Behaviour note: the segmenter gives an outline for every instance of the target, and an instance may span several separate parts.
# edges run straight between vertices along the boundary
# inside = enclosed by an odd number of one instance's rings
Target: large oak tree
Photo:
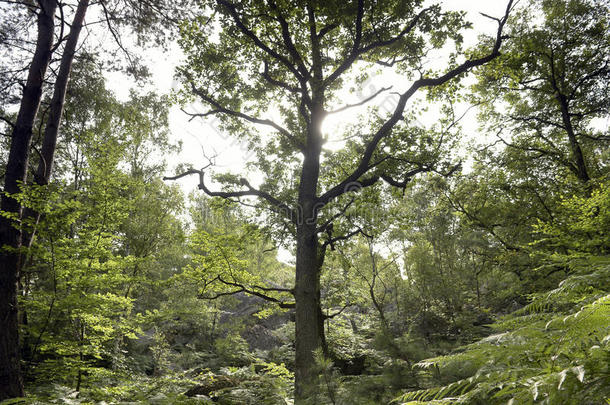
[[[219,125],[233,135],[243,137],[258,154],[257,167],[267,176],[258,189],[244,178],[223,175],[224,188],[217,192],[205,179],[204,170],[191,169],[174,177],[196,174],[200,177],[199,188],[209,195],[251,203],[258,200],[259,207],[274,211],[281,224],[293,234],[296,247],[296,274],[293,292],[296,308],[296,350],[295,395],[297,404],[315,400],[317,381],[314,353],[323,345],[323,315],[320,304],[320,275],[327,247],[363,231],[345,214],[360,191],[384,182],[395,187],[403,187],[418,173],[433,171],[450,172],[452,167],[442,164],[442,142],[416,127],[414,117],[406,111],[407,102],[420,90],[442,86],[497,57],[504,38],[502,33],[512,2],[508,2],[505,16],[495,19],[499,27],[483,51],[466,57],[456,50],[440,72],[426,66],[428,55],[450,41],[461,42],[460,31],[467,26],[461,13],[445,12],[437,5],[424,7],[424,1],[279,1],[240,1],[218,0],[201,17],[183,26],[181,44],[188,58],[179,72],[187,91],[208,106],[210,110],[193,115],[219,117]],[[337,98],[355,72],[371,70],[377,64],[399,73],[404,89],[399,89],[389,115],[371,113],[367,121],[352,127],[342,135],[350,138],[343,149],[333,152],[324,147],[327,138],[322,125],[327,116],[364,103],[388,89],[382,89],[354,103],[336,107]],[[434,148],[427,147],[423,139],[435,144]]]

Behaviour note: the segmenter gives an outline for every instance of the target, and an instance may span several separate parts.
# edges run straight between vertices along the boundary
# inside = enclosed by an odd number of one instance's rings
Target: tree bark
[[[317,199],[317,190],[320,170],[321,136],[321,126],[323,115],[323,110],[320,103],[318,108],[314,107],[311,116],[311,120],[308,130],[308,142],[302,169],[299,187],[297,235],[295,291],[296,316],[295,327],[295,405],[310,404],[317,404],[318,375],[314,353],[322,348],[323,323],[320,299],[320,272],[319,247],[317,231],[318,212]]]
[[[89,5],[89,0],[80,0],[75,14],[62,56],[60,65],[54,87],[53,94],[45,127],[40,155],[40,159],[34,176],[34,180],[37,185],[47,185],[51,178],[58,135],[65,102],[65,98],[73,61],[87,9]],[[36,227],[40,220],[40,213],[35,212],[27,207],[23,215],[29,218],[34,218],[34,228],[29,232],[23,232],[22,241],[22,245],[29,248],[35,235]]]
[[[17,284],[19,276],[19,265],[20,255],[18,250],[21,246],[22,236],[20,229],[15,226],[14,222],[19,223],[22,213],[22,206],[11,195],[20,192],[20,184],[26,181],[28,162],[32,136],[32,131],[41,101],[43,81],[51,58],[54,35],[54,17],[57,5],[56,0],[39,0],[40,9],[37,19],[38,32],[35,52],[28,73],[27,81],[24,90],[16,123],[12,133],[10,150],[6,168],[4,190],[1,201],[1,210],[13,218],[0,217],[0,299],[0,372],[0,400],[23,396],[24,392],[20,364],[17,295]]]
[[[296,306],[295,333],[295,404],[316,404],[316,394],[318,382],[318,375],[314,356],[314,352],[322,347],[320,326],[322,323],[320,317],[320,279],[317,261],[317,237],[315,230],[311,231],[311,227],[308,226],[298,232],[296,263],[295,299]]]
[[[568,100],[564,95],[558,92],[556,96],[558,103],[559,103],[562,115],[562,120],[567,133],[573,160],[575,165],[575,169],[574,171],[579,180],[585,185],[591,180],[587,169],[586,164],[580,143],[579,143],[573,128],[569,111]]]
[[[37,184],[42,185],[48,184],[52,171],[58,135],[65,99],[69,79],[71,73],[71,69],[84,20],[89,4],[89,0],[80,0],[75,14],[62,56],[61,62],[56,81],[54,85],[54,92],[51,102],[49,116],[46,123],[41,151],[41,159],[38,165],[35,177]]]

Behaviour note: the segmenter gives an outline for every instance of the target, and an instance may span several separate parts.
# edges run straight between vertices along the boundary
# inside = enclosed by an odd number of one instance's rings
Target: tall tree
[[[537,0],[518,10],[507,27],[512,40],[501,57],[481,71],[479,83],[476,87],[480,95],[489,102],[482,111],[490,131],[498,133],[499,140],[507,146],[520,152],[520,159],[548,161],[559,170],[566,170],[584,184],[599,175],[599,153],[610,144],[610,139],[594,121],[607,118],[610,111],[610,31],[609,22],[610,8],[607,1],[587,0]],[[501,133],[507,129],[511,129],[512,139]]]
[[[27,381],[63,383],[85,392],[98,380],[95,370],[104,371],[111,362],[114,372],[121,368],[127,343],[137,325],[133,305],[143,290],[159,279],[159,262],[166,259],[162,250],[181,241],[181,225],[175,216],[182,204],[182,196],[175,187],[168,187],[157,178],[165,163],[150,155],[171,150],[167,135],[167,101],[153,94],[138,95],[132,92],[130,101],[121,102],[106,88],[102,70],[90,59],[76,63],[67,102],[57,164],[61,178],[48,186],[29,186],[19,198],[28,208],[45,213],[37,225],[35,218],[24,219],[24,229],[38,225],[39,230],[27,255],[28,260],[22,271],[22,311],[27,311],[28,318],[23,341]]]
[[[209,195],[231,199],[256,198],[265,207],[279,214],[284,226],[292,231],[296,245],[296,269],[294,291],[296,307],[296,345],[295,396],[297,405],[315,400],[317,383],[314,353],[322,345],[324,317],[320,305],[320,273],[327,248],[336,242],[360,233],[361,229],[350,224],[345,213],[359,190],[376,185],[382,180],[395,187],[403,187],[418,173],[440,170],[442,145],[427,148],[413,124],[412,115],[406,114],[407,103],[419,90],[441,86],[498,56],[504,38],[502,32],[512,4],[509,0],[505,15],[497,19],[498,29],[489,48],[466,59],[455,53],[441,74],[424,67],[428,51],[439,48],[449,40],[461,42],[460,30],[467,26],[461,13],[443,12],[439,6],[423,7],[423,1],[377,3],[363,0],[356,2],[334,2],[302,1],[287,3],[274,1],[236,2],[216,0],[212,16],[204,15],[183,27],[181,43],[188,59],[179,72],[187,91],[212,108],[199,116],[218,115],[223,128],[236,135],[245,134],[259,154],[259,168],[268,175],[260,188],[253,187],[247,180],[229,176],[221,177],[228,189],[213,192],[205,182],[203,170],[191,169],[172,178],[195,174],[200,176],[199,188]],[[354,106],[331,108],[354,68],[375,63],[394,68],[409,81],[416,76],[408,71],[419,71],[420,75],[404,90],[398,93],[395,105],[389,117],[379,114],[369,118],[369,123],[352,128],[353,141],[336,154],[324,149],[326,138],[321,125],[327,116]],[[257,133],[252,124],[268,128],[273,135]],[[382,89],[355,105],[361,105],[388,89]],[[261,117],[272,112],[283,121]],[[210,35],[214,27],[221,28],[217,35]],[[343,221],[342,229],[334,225]]]
[[[13,127],[10,150],[8,158],[1,204],[0,231],[0,321],[0,366],[0,400],[24,395],[20,368],[18,322],[17,291],[18,274],[21,242],[21,231],[13,222],[20,219],[22,212],[22,207],[12,195],[19,193],[21,184],[25,183],[33,128],[40,104],[46,71],[51,58],[54,39],[54,21],[57,4],[56,0],[40,0],[38,4],[37,24],[38,32],[35,52],[30,67],[17,119]]]
[[[37,122],[42,123],[45,118],[38,115],[47,70],[53,54],[61,53],[60,64],[55,82],[45,126],[39,165],[35,177],[37,184],[47,184],[52,174],[53,161],[69,77],[86,12],[89,6],[89,0],[78,0],[68,35],[64,39],[64,4],[56,1],[39,0],[31,3],[14,2],[15,7],[25,7],[37,15],[38,27],[35,53],[29,65],[29,71],[20,104],[19,112],[15,124],[3,116],[3,121],[12,127],[9,155],[7,159],[1,207],[3,214],[0,220],[0,314],[2,330],[7,331],[0,336],[0,364],[7,374],[0,373],[0,399],[23,395],[23,391],[19,366],[17,306],[16,295],[21,263],[20,248],[30,246],[33,230],[26,234],[19,227],[24,218],[24,209],[13,196],[20,192],[20,185],[27,183],[28,166],[33,130]],[[139,2],[135,10],[131,1],[116,0],[112,2],[99,2],[107,27],[121,50],[128,53],[121,40],[117,26],[124,24],[131,26],[139,38],[145,38],[151,27],[160,24],[167,26],[175,23],[176,16],[183,12],[181,7],[190,0],[184,0],[171,7],[164,1]],[[55,45],[55,14],[59,5],[62,26]],[[164,37],[164,31],[156,30],[154,38],[158,40]],[[39,218],[39,213],[27,212],[26,216]],[[65,39],[65,45],[60,47]]]

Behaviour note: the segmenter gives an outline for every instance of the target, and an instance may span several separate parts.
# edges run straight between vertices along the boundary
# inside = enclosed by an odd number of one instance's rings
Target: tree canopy
[[[0,232],[0,399],[1,403],[320,404],[505,404],[594,404],[610,399],[609,249],[610,209],[608,106],[610,4],[603,0],[556,0],[506,1],[498,15],[483,14],[471,23],[466,12],[422,1],[257,1],[42,1],[0,2],[0,49],[7,57],[0,61],[0,110],[2,197]],[[183,163],[177,116],[195,121],[213,119],[218,131],[248,146],[239,172],[227,170],[211,155],[194,167]],[[171,94],[156,92],[147,56],[152,48],[181,51]],[[113,92],[108,73],[119,71],[128,90],[123,98]],[[470,42],[469,29],[480,35]]]

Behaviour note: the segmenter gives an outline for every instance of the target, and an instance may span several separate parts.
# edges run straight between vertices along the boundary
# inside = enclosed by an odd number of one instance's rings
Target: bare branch
[[[341,112],[354,107],[361,106],[367,103],[375,98],[380,94],[385,91],[389,90],[394,86],[389,86],[391,87],[386,87],[382,88],[376,92],[372,95],[366,98],[360,102],[353,104],[348,104],[342,107],[335,110],[329,111],[328,110],[327,114],[333,114]]]
[[[397,188],[404,189],[411,180],[413,176],[420,173],[429,172],[433,170],[432,166],[421,165],[423,166],[418,167],[404,174],[404,179],[401,181],[396,180],[387,175],[382,175],[379,177],[392,186]]]
[[[218,113],[222,111],[217,109],[213,110],[210,110],[204,113],[191,113],[187,111],[183,108],[179,109],[185,114],[189,116],[190,117],[188,121],[190,122],[196,118],[205,118]]]
[[[6,117],[2,115],[0,115],[0,120],[4,122],[12,128],[16,127],[15,126],[15,124]]]
[[[305,65],[303,59],[296,48],[291,35],[287,21],[285,20],[276,4],[273,0],[269,0],[270,7],[277,13],[277,19],[280,24],[282,33],[282,38],[284,42],[284,45],[297,66],[298,69],[304,81],[305,80],[309,80],[310,76],[309,70]]]
[[[288,84],[282,81],[275,79],[270,76],[268,66],[269,68],[267,61],[264,61],[264,70],[261,76],[271,84],[275,86],[283,88],[294,94],[302,94],[303,92],[301,88],[295,87]]]
[[[494,228],[499,226],[499,224],[492,224],[490,225],[485,223],[479,218],[474,214],[470,212],[460,203],[458,199],[451,198],[449,194],[445,193],[447,199],[451,206],[459,212],[463,213],[468,218],[473,222],[483,229],[488,232],[506,249],[512,251],[523,251],[520,247],[512,245],[506,241],[495,232]]]
[[[277,287],[271,287],[255,286],[251,286],[251,288],[258,289],[267,292],[276,292],[293,294],[294,296],[294,289]],[[275,250],[275,248],[271,249],[268,249],[265,251],[270,252]]]
[[[560,163],[568,168],[577,175],[577,167],[573,163],[564,158],[563,152],[549,150],[533,146],[522,146],[509,142],[500,136],[501,130],[495,135],[504,145],[508,147],[526,152],[536,152],[540,154],[540,156],[547,156],[556,161]],[[540,135],[540,133],[538,134],[542,139],[547,140],[547,138]],[[549,144],[554,148],[554,144]]]
[[[238,283],[225,280],[219,276],[216,278],[222,283],[229,286],[237,287],[239,289],[229,293],[224,293],[224,295],[237,294],[235,293],[243,292],[263,299],[267,301],[272,302],[276,304],[281,308],[295,308],[295,303],[291,302],[285,302],[281,300],[276,298],[254,290],[243,285]],[[263,287],[254,287],[256,288],[263,289]],[[273,290],[264,290],[267,291],[275,291]],[[291,292],[289,291],[281,291],[284,292]]]
[[[409,55],[402,58],[396,58],[396,56],[393,56],[391,60],[387,61],[381,60],[376,61],[375,63],[385,67],[392,67],[396,64],[402,62],[403,62],[409,59]]]
[[[198,96],[204,101],[211,105],[214,109],[202,114],[196,114],[194,115],[206,116],[220,113],[240,118],[252,123],[256,124],[269,126],[273,128],[288,139],[292,144],[300,150],[304,150],[304,147],[296,137],[286,129],[273,121],[269,119],[263,119],[238,111],[230,109],[222,105],[217,101],[196,87],[190,77],[188,77],[192,92]]]
[[[584,76],[577,82],[572,91],[568,97],[569,100],[572,100],[578,90],[585,82],[598,76],[602,76],[606,75],[606,76],[610,74],[610,68],[609,66],[610,60],[606,60],[602,67]]]
[[[357,229],[344,235],[343,235],[336,237],[332,237],[326,240],[322,245],[322,249],[324,249],[328,246],[332,247],[336,242],[348,240],[355,236],[359,234],[361,234],[366,237],[372,237],[366,233],[362,228],[358,227]]]
[[[60,21],[60,32],[59,34],[57,43],[51,48],[51,53],[54,53],[60,45],[66,38],[64,36],[64,31],[66,23],[65,18],[64,11],[63,7],[66,5],[62,2],[58,2],[58,7],[60,15],[59,17]]]
[[[343,216],[349,207],[354,203],[355,199],[356,198],[351,198],[349,202],[337,213],[332,216],[332,217],[323,224],[317,228],[316,232],[323,232],[327,230],[332,224],[335,220]]]
[[[175,176],[167,176],[162,179],[165,180],[177,180],[181,178],[195,174],[199,174],[199,183],[198,188],[205,192],[208,196],[226,198],[224,199],[237,198],[251,196],[260,198],[268,202],[273,207],[275,212],[279,213],[294,223],[297,219],[295,211],[283,202],[264,191],[258,190],[252,187],[247,180],[242,178],[240,181],[241,185],[246,187],[249,190],[237,191],[212,191],[204,184],[204,170],[190,169]]]
[[[507,115],[511,120],[519,122],[532,122],[532,121],[544,124],[555,127],[560,129],[565,130],[565,127],[561,124],[551,121],[551,120],[535,116],[527,116],[523,117],[512,115]]]
[[[114,18],[111,17],[111,13],[108,10],[106,4],[105,4],[107,0],[102,0],[98,3],[101,4],[106,23],[109,30],[115,42],[123,52],[127,58],[132,67],[132,68],[136,68],[136,64],[132,57],[131,53],[124,47],[119,35],[114,28],[111,23]]]
[[[346,304],[338,311],[332,314],[327,314],[329,315],[323,314],[322,313],[323,320],[335,318],[336,317],[342,313],[348,308],[353,306],[356,304],[347,303],[349,304]]]
[[[317,34],[319,39],[323,38],[324,36],[333,30],[339,27],[339,24],[335,23],[331,23],[323,27]]]

